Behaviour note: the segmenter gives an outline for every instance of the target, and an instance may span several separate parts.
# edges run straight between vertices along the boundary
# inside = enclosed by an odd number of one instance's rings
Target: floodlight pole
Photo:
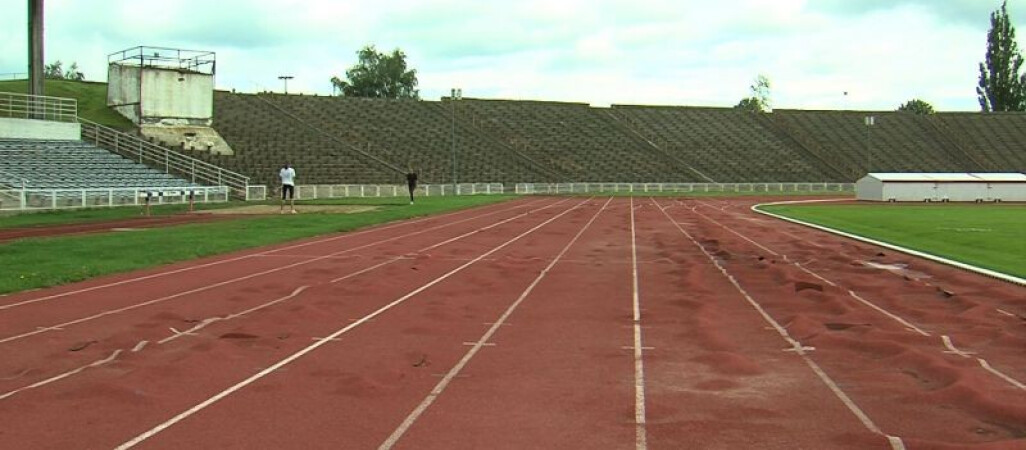
[[[44,95],[44,0],[28,0],[28,55],[29,69],[28,73],[29,83],[28,95]],[[35,117],[35,111],[32,116]]]
[[[462,90],[458,88],[452,88],[451,91],[450,101],[452,105],[452,168],[453,172],[452,179],[454,191],[454,195],[459,195],[458,185],[457,170],[456,138],[456,102],[462,98]]]
[[[280,76],[278,76],[278,79],[283,80],[284,84],[284,92],[287,96],[288,92],[287,88],[288,80],[295,78],[293,77],[295,76],[284,75]]]
[[[866,132],[867,168],[867,173],[870,173],[872,170],[872,158],[871,135],[871,130],[875,123],[875,116],[866,116],[864,120],[866,127]]]

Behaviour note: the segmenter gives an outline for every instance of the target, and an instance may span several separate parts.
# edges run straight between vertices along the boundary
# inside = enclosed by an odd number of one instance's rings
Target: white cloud
[[[375,43],[380,50],[404,49],[411,67],[418,69],[422,97],[438,98],[457,85],[469,96],[574,101],[601,104],[617,103],[731,106],[747,94],[747,88],[757,74],[766,74],[773,82],[774,105],[779,108],[845,108],[890,109],[913,97],[921,97],[943,110],[976,110],[976,65],[983,57],[990,12],[999,6],[999,0],[733,0],[707,1],[635,0],[483,2],[470,0],[400,1],[280,0],[276,1],[210,0],[99,0],[95,2],[46,1],[47,61],[76,61],[90,79],[105,79],[107,53],[138,45],[167,46],[218,52],[217,86],[248,91],[282,88],[277,75],[291,74],[290,92],[331,93],[329,77],[344,74],[361,46]],[[26,2],[10,2],[0,20],[0,73],[26,71]],[[1009,0],[1013,22],[1026,15],[1026,0]]]

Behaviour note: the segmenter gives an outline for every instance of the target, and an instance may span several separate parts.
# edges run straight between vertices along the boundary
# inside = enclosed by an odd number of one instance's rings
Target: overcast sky
[[[89,80],[105,81],[107,54],[138,45],[173,47],[217,52],[216,87],[242,91],[283,90],[279,75],[292,75],[289,92],[331,94],[330,76],[344,76],[362,45],[373,44],[383,51],[401,47],[418,73],[421,98],[436,99],[459,86],[467,97],[572,101],[596,104],[658,104],[731,107],[744,97],[758,73],[771,79],[774,108],[891,110],[910,98],[922,98],[942,110],[979,110],[975,91],[979,63],[984,57],[990,12],[1000,6],[1000,0],[648,0],[619,1],[543,0],[488,2],[477,0],[385,1],[355,0],[45,0],[46,61],[77,62]],[[27,72],[27,0],[5,0],[0,19],[0,73]],[[1008,0],[1013,24],[1020,26],[1020,45],[1026,49],[1026,0]]]

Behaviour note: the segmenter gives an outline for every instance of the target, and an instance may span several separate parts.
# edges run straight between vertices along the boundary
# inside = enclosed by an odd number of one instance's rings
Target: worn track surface
[[[1026,448],[1026,289],[757,215],[747,209],[756,199],[602,198],[531,198],[42,290],[0,297],[0,448],[452,448],[883,449]]]

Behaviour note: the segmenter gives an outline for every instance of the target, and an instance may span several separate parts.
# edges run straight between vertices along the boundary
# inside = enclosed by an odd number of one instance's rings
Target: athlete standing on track
[[[290,212],[295,215],[294,198],[295,182],[296,172],[287,161],[278,173],[281,180],[281,207],[280,214],[284,214],[284,207],[286,196],[287,194],[290,201]]]
[[[412,166],[410,166],[406,175],[410,199],[410,205],[414,204],[414,190],[415,192],[418,177]]]

